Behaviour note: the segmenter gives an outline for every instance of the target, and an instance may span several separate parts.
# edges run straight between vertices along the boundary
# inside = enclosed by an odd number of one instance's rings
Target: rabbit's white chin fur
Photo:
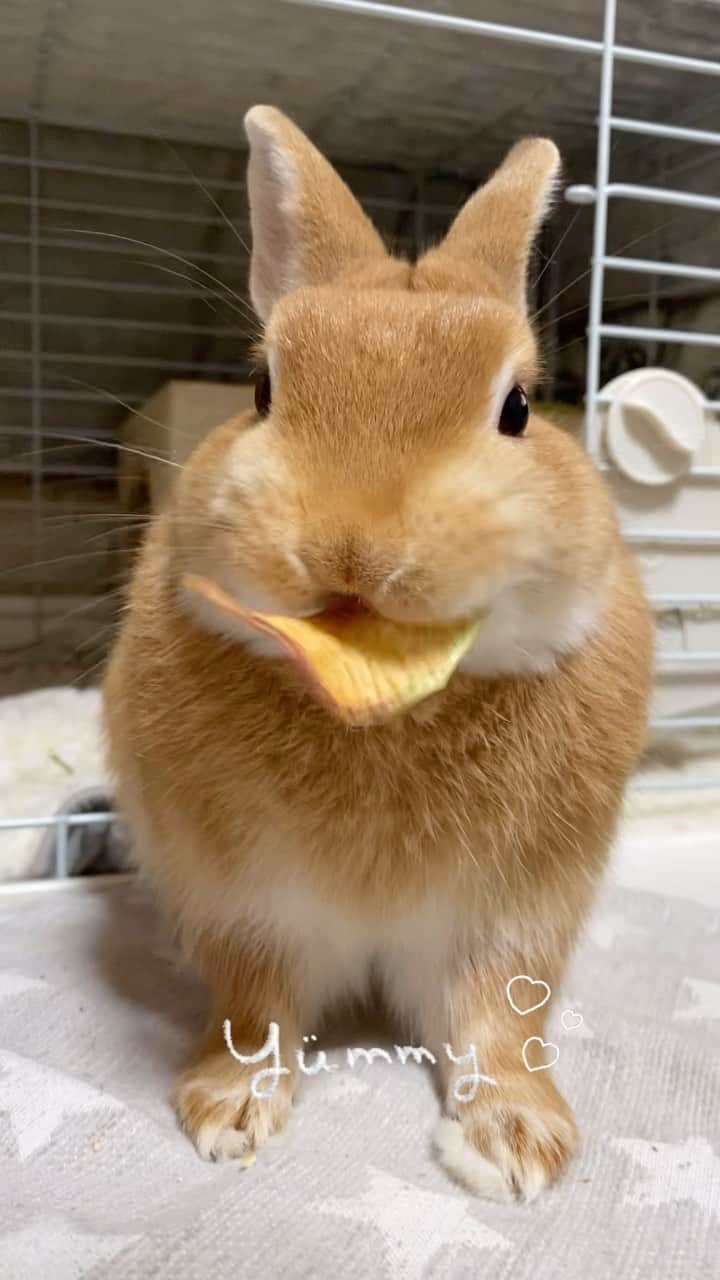
[[[555,666],[559,657],[578,648],[590,638],[600,621],[607,598],[608,583],[603,580],[584,587],[574,583],[547,587],[539,593],[537,584],[511,586],[501,593],[494,602],[474,644],[460,664],[461,671],[480,676],[542,674]]]

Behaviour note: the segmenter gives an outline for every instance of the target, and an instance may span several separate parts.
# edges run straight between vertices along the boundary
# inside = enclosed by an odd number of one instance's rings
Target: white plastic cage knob
[[[608,454],[620,472],[640,484],[653,486],[672,483],[688,471],[694,456],[704,443],[706,425],[705,418],[706,404],[704,396],[690,380],[672,371],[660,368],[649,368],[631,371],[612,381],[601,392],[602,400],[609,400],[603,436]]]

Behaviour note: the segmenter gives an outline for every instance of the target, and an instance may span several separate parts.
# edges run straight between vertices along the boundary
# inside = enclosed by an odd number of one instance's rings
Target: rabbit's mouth
[[[329,599],[329,608],[305,618],[263,614],[245,609],[214,581],[188,574],[183,582],[187,590],[243,622],[247,627],[272,639],[278,647],[293,662],[308,691],[338,719],[351,726],[375,725],[414,705],[444,688],[479,632],[483,619],[477,618],[445,626],[402,623],[385,618],[354,596]]]
[[[337,594],[325,601],[322,608],[308,616],[314,619],[327,618],[335,618],[340,619],[345,618],[376,617],[380,616],[377,610],[360,596]]]

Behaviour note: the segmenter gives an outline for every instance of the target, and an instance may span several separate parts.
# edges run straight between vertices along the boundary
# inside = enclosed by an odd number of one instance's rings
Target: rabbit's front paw
[[[194,1143],[201,1157],[213,1161],[241,1158],[255,1151],[286,1126],[292,1110],[292,1088],[287,1077],[278,1081],[274,1093],[266,1098],[256,1097],[251,1089],[252,1074],[224,1056],[215,1055],[195,1063],[178,1077],[173,1094],[173,1101],[181,1126]]]
[[[578,1149],[579,1134],[572,1112],[560,1093],[553,1087],[549,1097],[547,1087],[535,1098],[525,1084],[520,1095],[513,1099],[512,1089],[496,1100],[484,1099],[457,1106],[458,1119],[446,1117],[439,1122],[433,1137],[438,1157],[450,1173],[476,1194],[492,1200],[509,1201],[516,1199],[531,1201],[558,1176]]]

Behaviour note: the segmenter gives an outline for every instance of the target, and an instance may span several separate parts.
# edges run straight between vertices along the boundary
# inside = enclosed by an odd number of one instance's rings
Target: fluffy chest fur
[[[304,895],[303,901],[331,905],[339,920],[356,919],[365,931],[377,920],[388,928],[399,919],[421,918],[429,902],[448,902],[455,917],[481,918],[491,902],[495,917],[512,916],[519,898],[565,895],[569,875],[595,880],[614,823],[624,782],[643,739],[649,639],[637,645],[644,620],[630,561],[617,576],[601,626],[590,643],[545,675],[489,679],[458,673],[447,690],[404,717],[378,728],[354,730],[339,725],[305,694],[286,665],[249,653],[238,643],[201,631],[183,611],[170,578],[157,579],[151,544],[138,570],[129,620],[116,650],[106,689],[112,756],[122,803],[145,837],[141,842],[177,903],[187,900],[189,883],[207,911],[237,913],[271,885]]]

